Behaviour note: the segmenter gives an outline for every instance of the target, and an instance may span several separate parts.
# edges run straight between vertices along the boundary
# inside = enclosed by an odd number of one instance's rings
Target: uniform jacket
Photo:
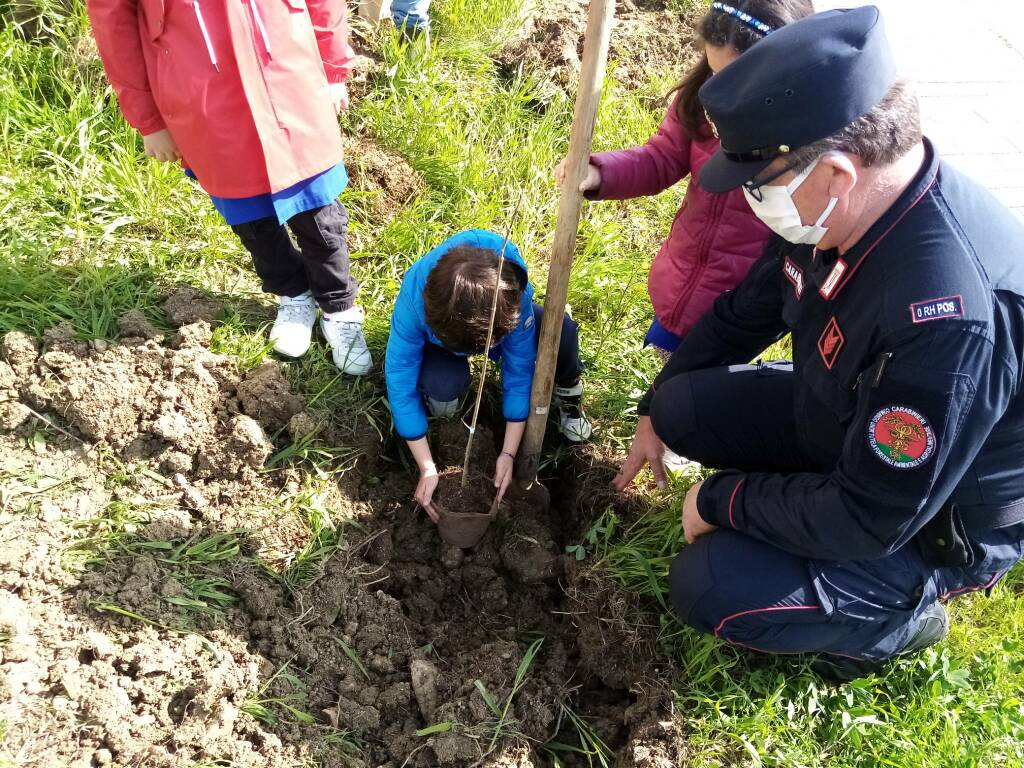
[[[788,331],[792,333],[795,380],[794,416],[803,452],[821,465],[821,473],[776,474],[728,470],[714,474],[700,489],[697,510],[711,524],[732,527],[800,556],[831,560],[873,559],[885,556],[905,545],[951,500],[971,521],[967,533],[975,542],[1024,496],[1024,397],[1020,394],[1024,360],[1024,226],[983,189],[938,159],[926,140],[927,161],[905,193],[852,249],[842,254],[786,244],[770,249],[735,291],[722,296],[670,360],[657,382],[686,370],[745,362]],[[1020,556],[1020,526],[1007,528]]]
[[[181,151],[185,166],[192,169],[203,188],[214,196],[236,198],[281,191],[342,161],[342,143],[327,84],[346,80],[354,55],[348,43],[345,0],[88,0],[88,10],[100,54],[126,120],[144,135],[167,128]]]
[[[406,440],[416,440],[427,433],[427,416],[418,384],[424,346],[429,343],[444,346],[426,323],[423,295],[428,275],[443,255],[456,246],[465,245],[493,250],[496,259],[504,241],[503,237],[487,230],[468,230],[452,236],[413,264],[405,274],[393,311],[385,363],[385,375],[392,416],[397,433]],[[533,309],[533,288],[528,283],[522,295],[518,327],[503,338],[490,352],[492,358],[500,354],[502,365],[503,415],[510,423],[527,419],[536,354],[536,331]],[[520,266],[526,273],[527,267],[517,247],[510,242],[505,249],[505,258]]]
[[[700,168],[720,146],[716,138],[696,139],[688,134],[676,115],[676,103],[672,103],[656,134],[644,145],[626,150],[593,154],[590,161],[601,169],[601,188],[587,195],[589,199],[622,199],[657,194],[689,175],[688,188],[669,235],[653,262],[649,274],[648,289],[656,317],[663,326],[678,336],[685,336],[721,293],[736,286],[762,254],[771,231],[752,213],[740,189],[724,194],[711,194],[700,188],[697,178]]]

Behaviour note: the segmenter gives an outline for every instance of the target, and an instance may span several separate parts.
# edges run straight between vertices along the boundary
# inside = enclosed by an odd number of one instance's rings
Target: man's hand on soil
[[[687,493],[683,504],[682,521],[684,536],[687,543],[691,543],[698,537],[714,531],[718,527],[708,523],[700,516],[697,505],[698,493],[704,481],[700,481],[692,486]]]
[[[514,472],[514,458],[507,453],[503,453],[498,457],[495,468],[495,473],[494,486],[497,490],[496,495],[497,504],[501,502],[512,480]]]
[[[620,492],[630,485],[637,475],[646,464],[650,464],[653,473],[659,488],[667,488],[667,476],[663,461],[665,446],[655,433],[648,416],[640,416],[629,454],[625,462],[621,465],[620,470],[612,482],[613,487]]]
[[[435,464],[431,463],[421,468],[419,481],[414,495],[415,501],[421,505],[431,519],[435,523],[439,522],[439,517],[432,504],[432,498],[438,484],[438,476]]]

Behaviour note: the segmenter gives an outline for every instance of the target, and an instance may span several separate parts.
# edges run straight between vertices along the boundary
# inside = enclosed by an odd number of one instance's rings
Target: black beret
[[[829,11],[810,16],[770,33],[710,79],[700,88],[699,96],[709,120],[721,143],[721,149],[701,168],[700,185],[711,192],[729,191],[752,179],[775,158],[829,136],[848,126],[879,103],[896,81],[896,69],[879,10],[874,5],[854,9]]]

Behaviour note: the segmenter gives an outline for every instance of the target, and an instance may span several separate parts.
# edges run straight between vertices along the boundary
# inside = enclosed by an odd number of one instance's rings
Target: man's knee
[[[695,412],[690,374],[684,373],[667,380],[658,386],[651,403],[649,413],[652,427],[662,442],[678,455],[689,456],[692,452],[692,438],[697,434]]]
[[[736,644],[767,651],[787,653],[814,649],[820,633],[814,625],[821,623],[822,614],[807,573],[804,561],[737,532],[723,529],[700,537],[680,552],[670,568],[670,595],[676,613],[683,622],[697,630]]]

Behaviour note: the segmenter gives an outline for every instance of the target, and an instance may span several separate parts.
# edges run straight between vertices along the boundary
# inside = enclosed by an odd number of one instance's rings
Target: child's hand
[[[436,468],[433,463],[429,463],[421,468],[419,481],[414,496],[415,500],[424,508],[431,520],[436,523],[439,521],[439,517],[432,504],[432,497],[438,484],[438,476]]]
[[[349,105],[349,96],[346,83],[341,81],[340,83],[333,83],[329,85],[329,94],[336,113],[338,114],[342,111],[348,109]]]
[[[592,164],[588,164],[587,172],[578,189],[582,193],[597,189],[601,186],[601,173],[599,168]],[[564,182],[566,174],[566,170],[567,158],[559,162],[555,168],[554,173],[557,184],[561,186]]]
[[[502,452],[498,457],[495,468],[495,473],[494,486],[497,490],[496,495],[497,504],[501,502],[513,478],[514,470],[514,458],[509,452]]]
[[[181,155],[176,143],[170,133],[166,128],[143,137],[145,154],[162,162],[173,162],[181,159]]]

